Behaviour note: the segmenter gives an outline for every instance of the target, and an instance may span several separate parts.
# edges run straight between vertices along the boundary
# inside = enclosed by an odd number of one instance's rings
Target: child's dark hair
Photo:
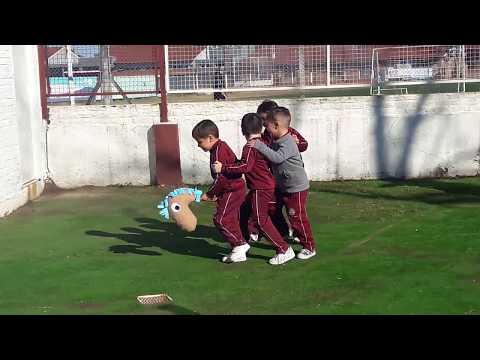
[[[216,138],[220,137],[219,136],[219,132],[218,128],[214,122],[210,120],[206,119],[201,121],[197,124],[195,126],[192,130],[192,137],[196,140],[207,138],[210,134]]]
[[[272,121],[277,120],[278,115],[279,117],[285,119],[289,127],[291,120],[291,116],[290,112],[287,108],[283,107],[277,107],[268,113],[267,117],[267,121]]]
[[[248,136],[252,134],[258,134],[262,132],[263,122],[259,115],[256,113],[246,113],[248,114],[244,115],[241,121],[241,125],[242,133],[244,136]]]
[[[257,110],[257,114],[266,113],[268,113],[274,109],[278,107],[278,104],[272,100],[266,99],[258,106]]]

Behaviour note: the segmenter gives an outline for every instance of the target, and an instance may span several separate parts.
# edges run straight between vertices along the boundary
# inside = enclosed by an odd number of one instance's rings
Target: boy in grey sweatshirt
[[[289,220],[295,234],[299,239],[303,249],[297,254],[297,258],[302,259],[308,259],[316,255],[315,244],[312,233],[306,210],[306,203],[308,195],[309,181],[305,171],[298,147],[295,141],[288,131],[291,118],[289,110],[283,107],[278,107],[269,113],[266,122],[266,128],[272,136],[275,139],[270,148],[261,141],[253,140],[248,143],[249,146],[254,147],[268,159],[271,163],[272,171],[276,181],[277,186],[281,193],[280,198],[286,207]]]

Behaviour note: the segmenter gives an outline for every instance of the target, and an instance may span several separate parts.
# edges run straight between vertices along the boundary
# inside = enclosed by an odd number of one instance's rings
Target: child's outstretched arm
[[[205,192],[204,194],[202,194],[200,199],[202,200],[200,201],[210,201],[214,202],[218,199],[217,198],[214,194],[213,196],[208,196]]]
[[[252,142],[249,142],[249,146],[253,146],[254,147],[271,162],[275,164],[278,164],[283,162],[289,158],[295,155],[295,151],[296,149],[292,149],[292,144],[284,143],[281,143],[279,149],[275,151],[260,141],[256,141]],[[294,140],[293,145],[296,147]]]
[[[215,172],[219,171],[223,174],[242,174],[247,173],[251,171],[255,163],[255,157],[253,149],[246,146],[243,148],[241,160],[237,162],[232,164],[221,164],[216,166]]]
[[[300,152],[304,152],[308,147],[308,143],[304,137],[296,130],[294,128],[290,128],[289,131],[292,136],[294,139]]]
[[[225,179],[224,178],[221,174],[217,174],[213,182],[204,195],[205,195],[209,198],[212,199],[223,191]],[[207,201],[207,200],[202,199],[202,200]]]
[[[218,196],[224,191],[227,180],[224,175],[215,172],[216,176],[214,177],[214,181],[207,191],[206,194],[210,199],[214,199],[217,195]],[[222,146],[224,145],[220,143],[215,154],[215,161],[221,161],[227,163],[235,159],[236,161],[236,155],[226,146]]]

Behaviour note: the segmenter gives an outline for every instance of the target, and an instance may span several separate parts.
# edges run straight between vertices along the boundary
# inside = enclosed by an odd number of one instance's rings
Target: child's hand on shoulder
[[[222,167],[222,163],[217,160],[218,161],[215,161],[212,165],[212,170],[216,173],[218,174],[221,173]]]
[[[254,147],[255,143],[257,143],[255,142],[259,140],[256,139],[252,139],[248,141],[247,144],[248,147]]]
[[[203,195],[202,193],[201,200],[202,201],[216,201],[217,199],[217,197],[215,196],[211,198],[209,197],[204,193]]]
[[[300,141],[299,140],[297,136],[298,135],[292,134],[291,135],[296,143],[298,145]]]

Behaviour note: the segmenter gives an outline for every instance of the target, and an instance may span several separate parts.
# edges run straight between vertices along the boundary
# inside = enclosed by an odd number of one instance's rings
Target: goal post
[[[462,45],[423,45],[421,46],[396,46],[375,48],[372,50],[371,69],[371,82],[370,91],[371,95],[380,95],[384,91],[397,91],[403,94],[409,93],[406,86],[425,84],[454,83],[458,84],[457,90],[465,92],[465,47]]]

